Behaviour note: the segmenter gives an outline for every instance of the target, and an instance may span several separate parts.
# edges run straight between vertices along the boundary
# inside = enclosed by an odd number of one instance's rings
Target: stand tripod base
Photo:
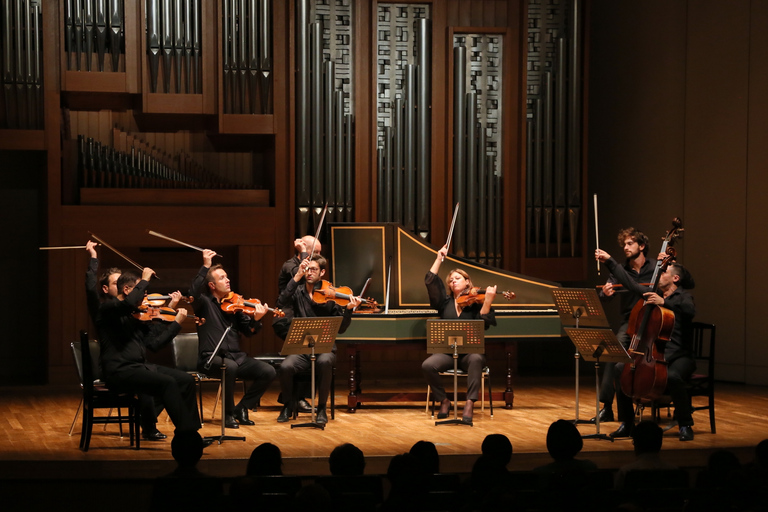
[[[222,444],[223,441],[230,440],[241,441],[245,441],[246,437],[236,436],[221,435],[219,436],[209,436],[203,437],[203,440],[209,440],[213,442],[215,441],[219,444]]]
[[[444,425],[456,424],[460,425],[464,425],[472,427],[473,425],[472,421],[467,422],[467,421],[456,419],[452,419],[448,420],[438,421],[435,422],[435,426]]]
[[[310,422],[308,423],[297,424],[293,424],[292,423],[291,428],[300,428],[304,427],[317,428],[323,430],[324,430],[325,426],[325,424],[323,424],[315,422]]]
[[[611,442],[614,442],[614,438],[606,434],[591,434],[587,435],[582,435],[581,438],[584,439],[600,439],[607,440]]]
[[[575,420],[570,420],[571,422],[572,423],[576,425],[583,424],[593,424],[592,422],[588,420],[574,419]]]

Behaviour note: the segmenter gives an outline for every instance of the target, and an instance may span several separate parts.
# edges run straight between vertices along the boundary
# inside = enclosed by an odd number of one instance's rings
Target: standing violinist
[[[208,249],[203,250],[203,264],[194,279],[190,288],[190,294],[194,299],[194,306],[197,315],[206,320],[202,325],[198,325],[199,347],[198,369],[214,377],[220,377],[222,363],[226,366],[224,407],[226,428],[239,428],[239,425],[255,425],[249,418],[248,410],[256,407],[265,391],[276,375],[275,369],[269,364],[252,358],[240,348],[240,334],[253,337],[261,328],[261,319],[267,311],[267,304],[255,304],[252,317],[241,311],[226,313],[221,309],[222,301],[231,293],[230,282],[226,272],[221,265],[212,265],[212,260],[216,253]],[[236,378],[253,381],[238,404],[233,403]],[[226,334],[208,370],[204,367],[225,332]]]
[[[692,343],[692,323],[696,311],[693,298],[686,289],[693,289],[695,285],[690,273],[679,263],[669,263],[660,275],[656,293],[646,286],[636,283],[610,255],[604,251],[596,249],[596,259],[603,262],[620,283],[632,292],[642,294],[646,304],[663,307],[674,312],[674,324],[669,339],[664,346],[664,358],[668,371],[666,393],[670,395],[675,409],[674,418],[679,426],[679,440],[690,441],[694,438],[691,404],[686,389],[686,385],[696,368],[691,349]],[[618,429],[610,435],[613,437],[631,437],[634,427],[633,399],[622,392],[617,392],[618,419],[621,423]],[[620,362],[616,367],[616,387],[620,390],[620,380],[625,364]]]
[[[322,288],[328,265],[327,260],[321,256],[316,254],[302,261],[297,271],[278,298],[278,307],[292,310],[294,318],[330,316],[344,316],[338,333],[344,333],[352,321],[352,312],[361,302],[358,297],[351,297],[345,308],[330,299],[319,304],[313,300],[314,292]],[[336,361],[335,344],[331,352],[316,355],[316,369],[319,376],[317,411],[316,422],[322,424],[328,423],[326,405],[330,390],[333,368]],[[280,368],[280,380],[282,397],[294,397],[294,377],[297,373],[310,370],[311,366],[310,356],[305,354],[293,354],[286,357]],[[293,400],[289,400],[277,418],[277,422],[287,422],[292,416],[296,406]]]
[[[642,232],[633,227],[629,227],[618,231],[618,243],[625,255],[626,259],[622,267],[626,274],[637,283],[650,283],[655,267],[655,262],[647,258],[649,248],[648,237]],[[613,404],[615,393],[615,363],[603,363],[603,372],[600,389],[599,397],[602,407],[599,413],[601,422],[614,421]],[[630,337],[627,333],[631,312],[636,303],[642,299],[642,295],[628,290],[619,293],[622,322],[616,334],[617,339],[625,349],[629,347]],[[617,282],[615,276],[611,275],[601,289],[599,295],[601,300],[608,301],[617,296],[614,286]],[[595,423],[595,418],[591,418],[591,422]]]
[[[463,269],[455,269],[450,271],[446,280],[448,287],[448,294],[438,274],[442,262],[448,251],[448,246],[443,246],[438,252],[435,260],[426,275],[425,280],[431,307],[437,310],[441,319],[482,319],[485,323],[485,329],[496,325],[495,314],[491,306],[496,294],[496,286],[486,287],[484,300],[480,303],[475,302],[462,308],[458,299],[472,289],[472,280]],[[422,371],[436,399],[441,402],[438,419],[447,418],[452,402],[447,396],[439,374],[453,367],[453,356],[448,354],[436,353],[428,357],[422,364]],[[461,354],[457,366],[467,373],[467,398],[462,415],[462,422],[472,424],[474,402],[478,399],[483,369],[486,359],[484,354]]]

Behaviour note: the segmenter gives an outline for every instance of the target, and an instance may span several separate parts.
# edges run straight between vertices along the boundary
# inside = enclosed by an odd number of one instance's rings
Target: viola
[[[472,287],[464,291],[456,300],[457,305],[461,309],[470,305],[477,303],[481,304],[484,303],[486,294],[486,288],[478,287]],[[514,300],[516,296],[515,292],[508,291],[504,291],[500,293],[508,300]]]
[[[627,333],[632,337],[628,351],[632,360],[630,364],[625,364],[620,380],[622,392],[635,400],[656,399],[663,394],[667,383],[667,364],[664,357],[665,346],[674,328],[675,317],[674,312],[666,308],[641,301],[637,301],[631,313]],[[667,246],[674,243],[675,239],[682,237],[683,230],[680,218],[674,218],[672,228],[665,236],[661,251],[669,255],[663,260],[658,260],[651,282],[651,290],[656,293],[661,269],[674,259],[675,253],[673,248]]]
[[[133,317],[140,321],[145,322],[158,321],[168,323],[175,321],[177,312],[172,308],[164,306],[166,300],[172,297],[158,294],[149,294],[144,299],[141,305],[138,306],[138,311],[133,313]],[[185,318],[193,320],[199,325],[205,324],[205,319],[189,314]],[[192,302],[192,297],[187,297],[187,302]]]
[[[224,312],[233,313],[240,311],[248,315],[253,316],[256,306],[262,304],[260,300],[251,298],[252,299],[245,299],[240,295],[231,291],[228,295],[221,300],[221,308]],[[266,309],[276,317],[283,317],[286,315],[282,311],[276,308],[271,308],[267,307]]]
[[[328,281],[322,279],[321,284],[321,288],[314,290],[312,298],[315,303],[320,304],[324,304],[329,301],[334,302],[340,306],[345,307],[354,297],[351,288],[345,286],[335,287]],[[361,297],[361,306],[364,305],[375,310],[378,309],[378,305],[374,299]]]

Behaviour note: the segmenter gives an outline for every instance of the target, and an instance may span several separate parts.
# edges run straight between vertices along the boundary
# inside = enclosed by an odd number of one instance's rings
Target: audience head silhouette
[[[557,461],[569,460],[574,458],[580,452],[583,447],[583,442],[580,432],[572,422],[561,419],[552,423],[549,428],[546,439],[547,450],[552,458]]]
[[[333,476],[356,476],[363,475],[365,466],[365,461],[363,452],[351,443],[344,443],[334,448],[330,455],[329,460],[330,471]]]
[[[246,475],[253,476],[259,476],[282,475],[282,458],[280,449],[276,445],[269,443],[263,443],[252,450],[246,470]]]
[[[509,464],[513,451],[513,447],[507,436],[503,434],[489,434],[484,439],[481,446],[482,455],[485,461],[493,465],[497,465],[505,467]]]
[[[181,431],[176,432],[171,442],[171,452],[179,467],[194,467],[201,458],[203,453],[203,439],[197,431]]]
[[[661,451],[663,439],[663,430],[658,424],[650,420],[644,420],[636,425],[633,432],[633,436],[634,450],[636,454],[657,453]]]
[[[421,440],[415,443],[412,447],[409,452],[419,463],[426,474],[434,474],[439,473],[439,455],[435,445],[433,442]]]

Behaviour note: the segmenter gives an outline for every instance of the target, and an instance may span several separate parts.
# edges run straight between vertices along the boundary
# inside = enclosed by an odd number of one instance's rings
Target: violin
[[[354,297],[351,288],[345,286],[335,287],[328,281],[322,280],[320,289],[314,289],[312,298],[315,303],[320,304],[324,304],[329,301],[333,302],[345,308]],[[361,297],[361,307],[366,304],[366,308],[371,308],[375,310],[379,308],[375,300]]]
[[[164,306],[166,300],[170,299],[170,296],[157,294],[149,294],[143,299],[142,304],[138,306],[138,311],[133,313],[133,317],[140,321],[145,322],[158,321],[168,323],[175,321],[177,313],[173,308]],[[199,325],[204,325],[205,319],[191,314],[187,314],[186,318],[193,320]],[[186,297],[188,302],[192,302],[193,297]]]
[[[620,380],[622,392],[636,400],[648,399],[653,400],[661,396],[666,388],[668,373],[664,354],[666,343],[669,339],[674,328],[675,314],[669,309],[642,301],[638,301],[631,312],[627,333],[632,337],[628,351],[632,359],[631,363],[625,364]],[[673,244],[676,238],[682,237],[683,228],[679,218],[674,218],[672,228],[665,236],[662,249],[668,256],[662,260],[658,260],[651,282],[651,290],[656,293],[661,269],[675,257],[675,250],[668,244]]]
[[[240,311],[248,315],[253,316],[256,306],[262,304],[260,300],[251,298],[252,299],[245,299],[240,295],[231,291],[228,295],[221,300],[221,308],[224,312],[233,313]],[[286,315],[282,311],[276,308],[271,308],[267,307],[266,309],[276,317],[283,317]]]
[[[472,287],[464,291],[456,300],[457,305],[461,309],[470,305],[477,303],[481,304],[484,303],[486,294],[486,288],[478,287]],[[516,293],[509,291],[504,291],[500,293],[508,300],[514,300],[516,297]]]

